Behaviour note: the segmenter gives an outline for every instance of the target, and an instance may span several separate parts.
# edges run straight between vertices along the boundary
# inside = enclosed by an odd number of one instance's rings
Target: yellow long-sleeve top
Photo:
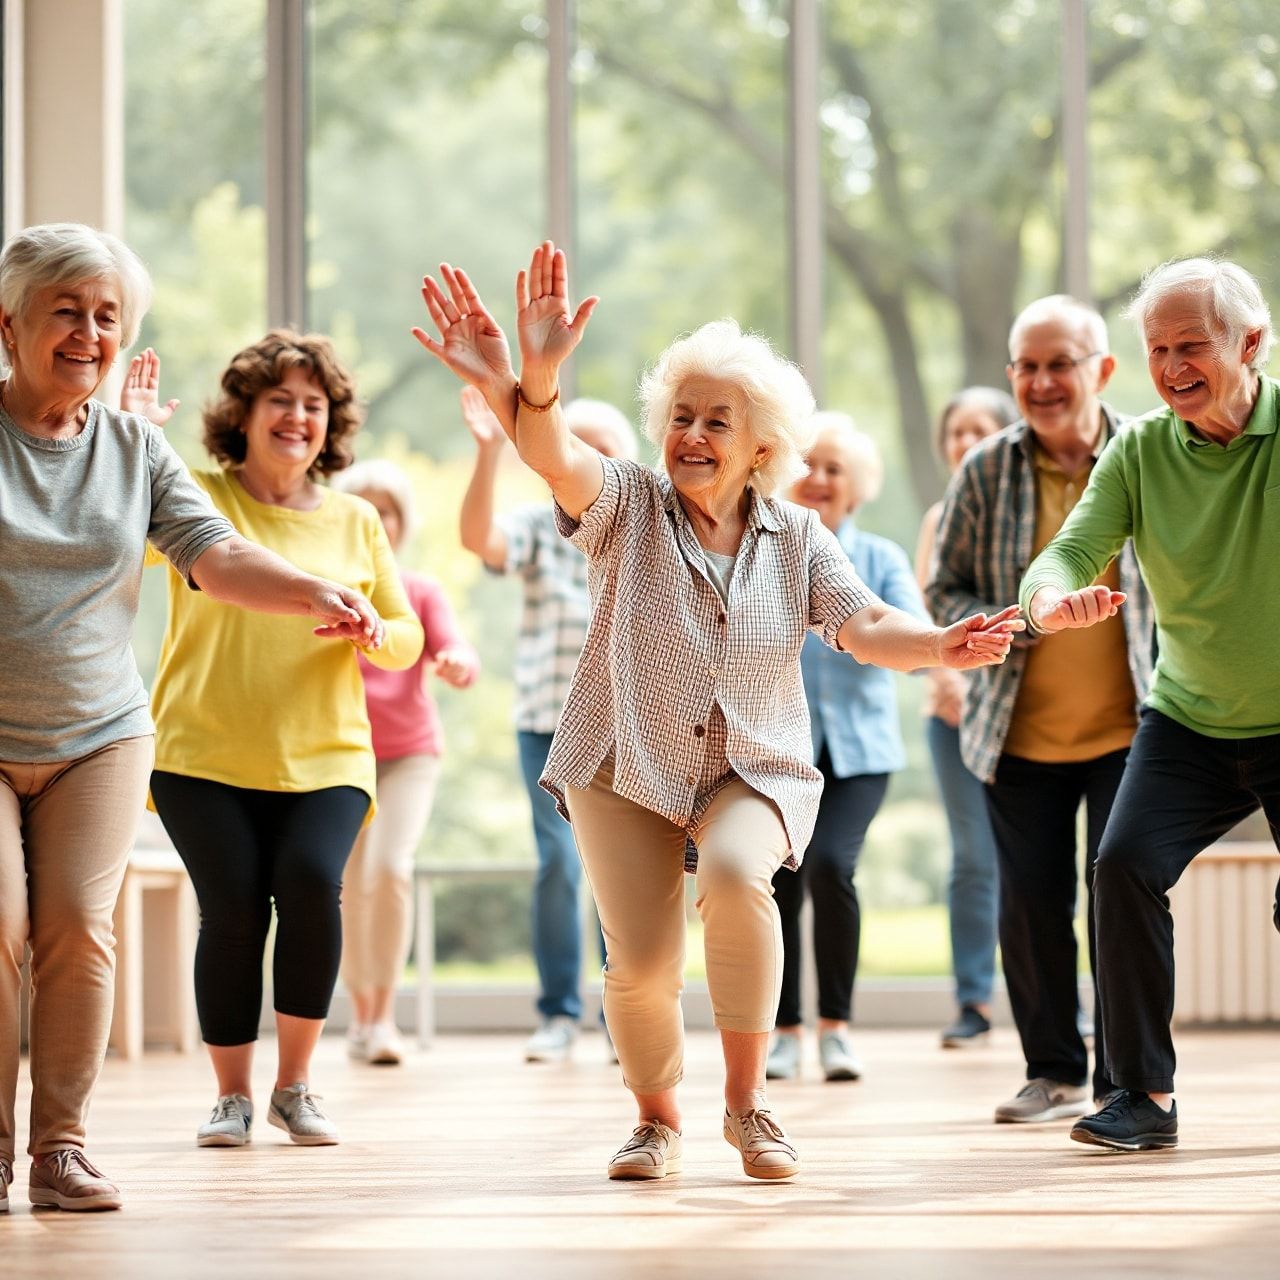
[[[347,785],[368,793],[372,817],[376,788],[376,767],[356,649],[348,642],[314,636],[315,619],[251,612],[195,592],[170,568],[168,620],[152,694],[152,711],[157,726],[155,767],[159,770],[255,790],[298,792]],[[214,503],[243,536],[279,554],[300,569],[358,590],[369,598],[386,625],[383,648],[367,655],[374,665],[392,670],[411,667],[423,648],[423,630],[405,595],[390,547],[375,509],[362,499],[323,488],[320,507],[303,512],[259,502],[247,493],[233,472],[193,472]]]

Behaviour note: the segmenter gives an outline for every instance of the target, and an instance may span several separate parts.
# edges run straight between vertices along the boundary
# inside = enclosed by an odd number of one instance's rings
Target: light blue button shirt
[[[811,632],[806,638],[801,655],[802,678],[811,720],[813,759],[817,761],[825,744],[837,777],[893,772],[905,766],[905,754],[898,716],[894,673],[883,668],[859,663],[847,654],[830,648]],[[928,623],[929,619],[907,555],[894,541],[859,530],[850,518],[837,531],[838,540],[864,584],[882,600]]]

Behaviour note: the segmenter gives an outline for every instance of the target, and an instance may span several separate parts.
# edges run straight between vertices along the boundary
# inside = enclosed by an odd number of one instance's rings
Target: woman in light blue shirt
[[[854,876],[867,831],[884,798],[890,773],[905,765],[893,673],[850,660],[849,655],[826,648],[811,635],[802,648],[801,667],[810,716],[814,762],[823,775],[824,787],[815,829],[798,874],[779,872],[772,882],[783,928],[784,962],[781,999],[766,1071],[770,1078],[793,1078],[799,1071],[801,1022],[799,916],[806,890],[812,898],[818,990],[819,1055],[827,1080],[856,1080],[862,1073],[848,1034],[860,939],[860,911]],[[817,439],[807,458],[811,470],[790,492],[790,500],[814,509],[837,538],[862,580],[883,601],[923,619],[927,616],[907,553],[893,542],[858,529],[852,518],[859,505],[877,495],[884,472],[877,444],[842,413],[816,414]]]

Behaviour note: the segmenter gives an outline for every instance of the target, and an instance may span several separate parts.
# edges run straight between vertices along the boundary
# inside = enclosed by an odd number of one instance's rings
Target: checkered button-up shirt
[[[558,535],[552,506],[545,504],[522,507],[497,518],[496,523],[505,536],[507,547],[505,563],[493,573],[520,575],[523,589],[522,611],[514,658],[515,725],[518,730],[549,734],[554,732],[585,637],[590,617],[586,560],[578,549]]]
[[[939,527],[933,576],[926,588],[926,599],[937,623],[946,626],[979,611],[989,613],[1017,601],[1021,580],[1032,559],[1036,519],[1036,479],[1033,435],[1023,419],[974,446],[956,471],[948,488]],[[960,732],[962,756],[969,770],[984,781],[992,781],[1009,730],[1030,647],[1040,640],[1026,633],[1017,637],[1005,663],[973,670],[968,679]],[[1125,543],[1119,557],[1120,586],[1129,598],[1122,612],[1131,676],[1140,702],[1150,687],[1154,658],[1154,607],[1141,575],[1131,541]],[[1105,441],[1112,439],[1125,420],[1108,406],[1103,405]]]
[[[610,750],[614,755],[614,791],[689,830],[695,839],[698,819],[717,788],[734,775],[777,804],[796,865],[810,839],[822,790],[821,776],[810,762],[810,727],[800,668],[801,647],[810,628],[835,647],[837,631],[850,615],[874,600],[838,543],[813,512],[753,494],[726,607],[709,578],[702,549],[669,480],[634,462],[605,459],[603,491],[577,522],[557,509],[560,531],[588,556],[592,609],[590,628],[541,782],[561,804],[565,786],[587,787]],[[727,767],[720,769],[709,753],[721,755]]]

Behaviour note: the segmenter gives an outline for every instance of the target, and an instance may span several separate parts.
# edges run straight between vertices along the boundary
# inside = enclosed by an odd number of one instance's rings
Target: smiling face
[[[3,337],[9,348],[14,373],[36,399],[88,400],[106,376],[120,349],[122,296],[118,281],[109,277],[41,288],[33,292],[21,317],[2,317]]]
[[[1257,349],[1259,334],[1257,330],[1233,341],[1213,313],[1210,297],[1204,290],[1170,295],[1153,307],[1144,324],[1149,371],[1157,393],[1183,421],[1210,427],[1223,425],[1239,429],[1247,421],[1256,392],[1256,377],[1247,365]]]
[[[1100,420],[1099,396],[1114,368],[1114,357],[1096,347],[1084,315],[1065,309],[1044,314],[1017,328],[1012,336],[1008,374],[1017,406],[1037,436],[1050,440],[1070,435],[1090,440],[1097,431]]]
[[[949,473],[954,472],[967,453],[980,441],[1002,429],[1000,422],[979,404],[961,401],[948,415],[942,431],[942,452]]]
[[[296,467],[309,470],[325,445],[330,417],[330,400],[322,385],[303,367],[294,367],[287,372],[281,383],[265,389],[256,396],[243,426],[246,448],[246,461],[289,469]]]
[[[856,461],[837,430],[824,430],[806,457],[809,472],[795,484],[788,495],[791,501],[817,511],[823,524],[833,531],[859,506],[865,488],[862,476],[857,474]]]
[[[749,427],[746,398],[735,383],[715,378],[691,378],[680,384],[674,396],[670,419],[663,441],[664,464],[678,493],[703,505],[740,497],[754,468],[769,451],[757,442]]]

